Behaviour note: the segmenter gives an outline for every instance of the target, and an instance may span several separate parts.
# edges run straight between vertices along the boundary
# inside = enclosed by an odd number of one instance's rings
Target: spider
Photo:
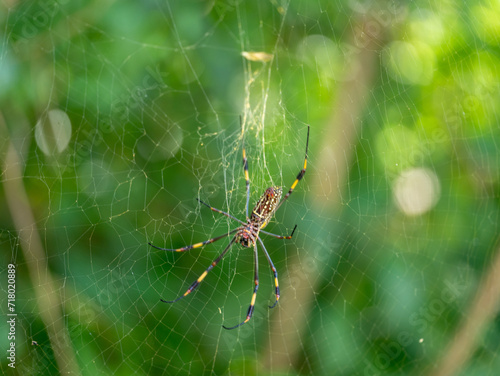
[[[263,230],[269,222],[274,214],[283,203],[291,194],[300,180],[302,179],[306,171],[310,127],[308,125],[305,156],[303,168],[298,174],[290,189],[282,199],[282,188],[278,186],[274,186],[267,188],[256,204],[249,217],[248,212],[250,193],[250,183],[248,169],[248,163],[244,144],[242,149],[244,174],[246,185],[246,222],[240,220],[228,213],[213,207],[198,199],[199,202],[209,208],[213,211],[221,214],[241,224],[242,225],[224,234],[202,242],[176,249],[167,249],[156,246],[149,242],[150,246],[163,251],[183,252],[209,244],[233,234],[235,234],[232,239],[223,251],[199,277],[190,286],[185,293],[174,300],[170,301],[159,299],[165,303],[175,303],[192,292],[204,279],[207,275],[222,259],[234,243],[239,243],[244,247],[248,248],[253,247],[254,251],[254,290],[245,320],[235,326],[229,327],[222,325],[224,329],[230,330],[237,328],[246,323],[250,320],[253,314],[257,293],[259,286],[257,241],[259,242],[272,270],[274,277],[275,293],[276,299],[274,304],[268,308],[274,308],[278,302],[280,295],[277,271],[267,251],[263,242],[259,236],[259,232],[280,239],[291,239],[298,225],[296,225],[289,236],[283,236],[274,234]]]

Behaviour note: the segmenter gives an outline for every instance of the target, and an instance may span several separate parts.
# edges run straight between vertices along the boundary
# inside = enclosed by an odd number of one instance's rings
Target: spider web
[[[1,368],[5,374],[123,374],[127,375],[252,374],[375,375],[379,374],[492,375],[500,368],[498,312],[499,146],[498,108],[500,7],[493,1],[458,2],[326,1],[94,2],[49,1],[23,2],[3,0],[1,16],[0,74],[1,194],[2,295],[0,328]],[[265,230],[287,236],[298,225],[291,241],[260,235],[279,273],[281,299],[274,309],[274,279],[259,245],[260,286],[252,319],[236,330],[223,330],[244,320],[253,290],[254,251],[235,245],[192,294],[171,305],[159,301],[179,298],[222,251],[231,237],[184,253],[162,252],[147,245],[176,248],[210,239],[237,227],[238,223],[201,205],[197,198],[244,221],[246,193],[242,162],[243,142],[248,157],[251,186],[250,209],[267,187],[278,184],[286,192],[303,166],[308,123],[311,127],[308,172]],[[15,368],[9,367],[8,278],[9,264],[15,265]]]

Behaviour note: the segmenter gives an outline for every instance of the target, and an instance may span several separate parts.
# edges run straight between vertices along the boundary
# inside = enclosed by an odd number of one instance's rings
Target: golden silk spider
[[[296,224],[290,236],[282,236],[264,231],[263,229],[269,222],[274,214],[283,203],[291,194],[300,180],[302,179],[306,171],[310,127],[308,124],[304,163],[303,168],[298,174],[290,189],[282,199],[282,188],[277,186],[268,187],[254,207],[250,216],[248,214],[250,194],[250,183],[248,169],[248,162],[244,145],[242,149],[244,174],[246,183],[246,222],[240,220],[228,213],[207,204],[200,200],[197,201],[209,208],[213,211],[224,215],[229,218],[241,224],[241,226],[224,234],[202,242],[176,249],[168,249],[159,247],[149,243],[150,246],[163,251],[183,252],[209,244],[233,234],[235,234],[230,242],[222,252],[198,278],[191,285],[184,294],[171,301],[160,299],[165,303],[173,303],[178,301],[192,292],[203,280],[212,269],[218,264],[234,243],[239,243],[244,247],[248,248],[253,247],[254,251],[254,282],[255,286],[245,320],[234,326],[230,327],[222,326],[226,329],[234,329],[246,323],[251,319],[254,309],[257,293],[259,286],[257,241],[259,242],[273,272],[274,278],[276,300],[270,308],[274,308],[280,297],[280,292],[278,280],[278,273],[259,235],[261,233],[272,236],[279,239],[291,239],[297,227]]]

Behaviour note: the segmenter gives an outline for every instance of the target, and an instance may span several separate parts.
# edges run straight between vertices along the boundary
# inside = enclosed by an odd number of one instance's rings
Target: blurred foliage
[[[235,0],[193,1],[2,1],[0,16],[0,113],[7,128],[0,127],[1,138],[12,142],[21,158],[24,184],[63,307],[63,316],[82,375],[268,374],[271,366],[262,359],[284,356],[267,347],[272,326],[287,325],[266,306],[272,303],[273,280],[261,252],[261,283],[254,319],[236,331],[224,332],[220,323],[231,325],[245,316],[253,282],[252,256],[237,246],[194,294],[170,307],[158,301],[180,295],[223,249],[223,242],[183,255],[153,251],[146,242],[170,248],[195,243],[227,231],[229,222],[197,204],[196,197],[244,219],[244,182],[241,169],[240,113],[248,120],[245,137],[252,181],[251,205],[270,182],[289,187],[302,163],[306,124],[311,124],[310,164],[305,178],[266,231],[288,233],[297,222],[299,230],[291,242],[267,237],[264,241],[283,279],[282,299],[310,280],[289,265],[291,257],[320,266],[298,354],[290,360],[291,370],[272,368],[273,374],[416,374],[432,367],[450,341],[494,255],[499,226],[499,66],[500,6],[494,1],[393,2],[389,1],[296,1],[244,2]],[[335,102],[343,95],[338,86],[356,78],[355,62],[364,42],[351,39],[364,15],[373,16],[368,32],[384,34],[374,82],[368,98],[351,98],[364,104],[359,128],[347,181],[331,189],[343,191],[341,210],[317,213],[309,203],[317,188],[310,183],[326,169],[316,163],[325,145],[335,147],[338,141],[324,139]],[[1,183],[0,216],[1,278],[6,281],[6,264],[17,264],[17,374],[57,374],[58,368],[31,281]],[[419,216],[405,213],[394,198],[396,178],[415,167],[431,171],[435,200]],[[481,339],[462,375],[491,374],[500,367],[500,328],[495,320]],[[272,62],[250,62],[241,55],[245,50],[274,54]],[[8,350],[6,320],[0,324],[0,350]],[[7,143],[3,143],[0,158],[5,164]],[[68,116],[55,118],[50,110],[63,111]],[[7,359],[0,358],[1,369],[8,373]],[[299,331],[293,324],[284,331]]]

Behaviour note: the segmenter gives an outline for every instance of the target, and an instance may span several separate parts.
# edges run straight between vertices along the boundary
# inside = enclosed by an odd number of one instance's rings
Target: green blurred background
[[[18,375],[186,375],[190,374],[271,375],[496,375],[500,366],[500,327],[498,316],[500,290],[499,233],[500,132],[499,119],[500,5],[497,1],[265,1],[2,1],[0,7],[0,219],[1,275],[0,366],[3,373]],[[245,219],[245,187],[240,151],[244,140],[250,165],[251,207],[270,184],[289,188],[303,164],[307,125],[311,125],[307,174],[265,230],[286,236],[298,224],[293,240],[283,240],[261,235],[279,273],[282,297],[274,310],[267,307],[275,300],[272,274],[263,253],[259,251],[260,288],[252,321],[230,332],[221,328],[244,320],[253,288],[253,251],[236,246],[191,295],[170,306],[159,301],[179,297],[227,245],[229,238],[183,254],[153,250],[147,242],[170,249],[196,243],[227,232],[238,224],[198,204],[197,198]],[[16,369],[8,367],[8,264],[16,265]]]

